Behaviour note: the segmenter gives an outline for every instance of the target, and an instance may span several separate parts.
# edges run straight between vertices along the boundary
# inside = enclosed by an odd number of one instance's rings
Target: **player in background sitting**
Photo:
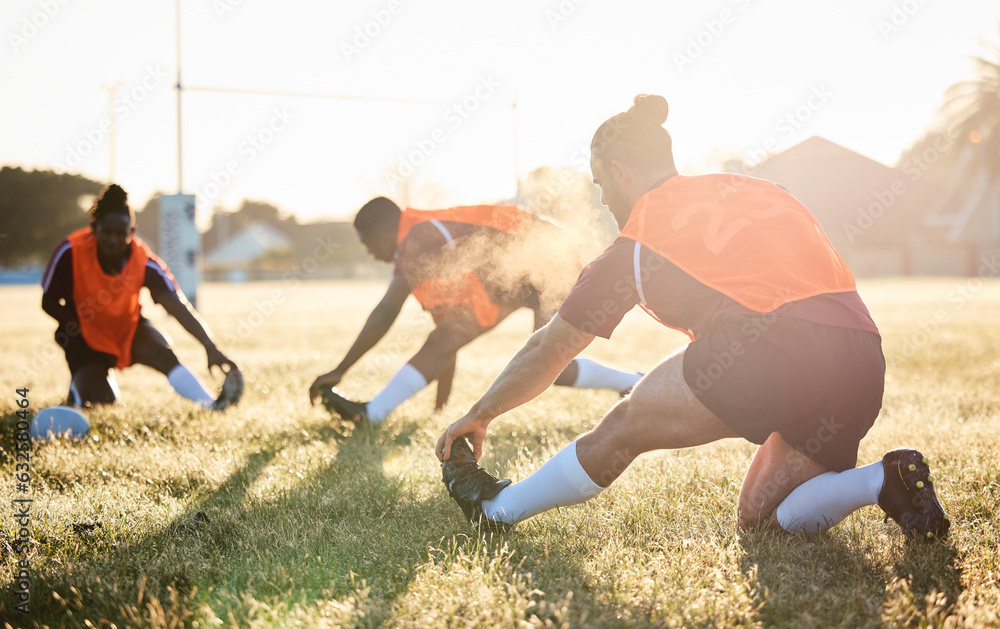
[[[42,309],[59,323],[55,338],[64,351],[71,375],[68,403],[86,408],[96,404],[114,404],[120,396],[113,369],[124,369],[134,364],[143,364],[163,373],[177,393],[205,408],[221,410],[237,403],[243,391],[242,376],[237,366],[216,347],[207,325],[190,306],[167,267],[136,234],[136,217],[127,202],[127,192],[117,184],[105,188],[90,210],[90,226],[73,232],[57,246],[43,276]],[[154,302],[158,303],[205,347],[209,368],[218,367],[226,374],[221,393],[214,397],[187,367],[180,364],[166,337],[140,313],[139,294],[143,286],[148,289]]]
[[[663,127],[669,108],[663,96],[637,96],[633,107],[601,124],[592,141],[591,171],[621,231],[618,239],[586,269],[554,318],[528,340],[479,401],[444,433],[436,446],[447,488],[472,524],[509,525],[551,508],[581,503],[603,492],[642,452],[698,446],[726,438],[743,438],[759,445],[743,481],[736,513],[740,524],[796,532],[817,532],[829,528],[863,506],[878,504],[909,538],[932,539],[945,536],[950,523],[936,496],[926,457],[912,449],[892,450],[879,461],[856,468],[859,443],[877,418],[882,402],[885,368],[879,333],[857,291],[853,275],[808,210],[783,188],[763,180],[732,174],[680,176],[675,168],[670,135]],[[519,483],[498,480],[477,465],[489,424],[494,418],[536,397],[595,336],[608,337],[625,313],[638,304],[661,322],[690,336],[691,343],[659,364],[587,434],[565,447],[533,474]],[[596,307],[616,314],[597,326],[586,315]],[[629,279],[624,291],[619,283],[623,275]]]
[[[579,262],[569,241],[557,227],[513,205],[469,206],[430,211],[411,209],[402,210],[388,198],[380,197],[367,202],[357,213],[354,224],[362,243],[376,260],[395,263],[394,275],[384,296],[370,315],[352,346],[336,368],[316,378],[308,391],[311,403],[321,396],[325,407],[346,419],[381,423],[396,407],[436,379],[438,383],[436,405],[439,410],[448,399],[458,350],[495,326],[522,306],[533,309],[535,329],[545,324],[558,307],[579,272]],[[417,353],[398,371],[385,388],[368,403],[355,402],[344,397],[335,389],[347,371],[385,336],[411,293],[432,316],[436,326]],[[579,388],[608,388],[624,394],[642,377],[640,373],[620,371],[588,358],[577,358],[567,364],[554,383]]]

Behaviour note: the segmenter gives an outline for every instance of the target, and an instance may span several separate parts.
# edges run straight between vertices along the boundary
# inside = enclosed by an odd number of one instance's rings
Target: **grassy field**
[[[908,545],[875,506],[861,510],[826,535],[802,538],[738,532],[735,523],[736,496],[755,446],[734,439],[701,448],[644,455],[607,491],[585,505],[542,514],[505,535],[478,540],[444,490],[432,448],[441,430],[473,402],[524,340],[532,323],[522,312],[460,353],[454,394],[444,413],[432,414],[433,391],[426,390],[402,406],[380,429],[353,428],[308,405],[306,390],[313,377],[335,366],[385,286],[379,283],[204,285],[200,305],[224,349],[247,374],[246,393],[241,406],[219,415],[197,410],[171,392],[163,376],[139,366],[118,374],[125,404],[88,413],[93,428],[84,442],[56,441],[33,445],[29,495],[15,491],[15,390],[27,386],[31,412],[65,400],[69,372],[51,337],[55,324],[41,312],[37,287],[0,287],[0,449],[0,586],[0,624],[7,626],[591,626],[939,627],[1000,626],[1000,440],[996,437],[1000,400],[1000,280],[950,279],[862,282],[861,291],[883,333],[889,373],[882,415],[861,446],[860,462],[875,461],[890,448],[911,444],[929,454],[942,500],[953,519],[952,534],[946,544]],[[591,428],[616,398],[613,393],[555,389],[494,423],[483,464],[497,475],[522,479],[574,437]],[[430,321],[410,303],[388,338],[348,375],[340,388],[367,400],[402,365],[430,329]],[[611,342],[597,342],[588,353],[642,371],[685,341],[636,312],[630,314]],[[17,611],[18,559],[12,499],[28,495],[31,502],[29,613]],[[173,336],[182,361],[208,381],[203,350],[159,309],[149,306],[147,316]]]

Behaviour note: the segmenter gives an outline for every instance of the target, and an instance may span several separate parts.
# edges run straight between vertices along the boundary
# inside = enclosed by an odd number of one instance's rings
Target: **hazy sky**
[[[421,0],[327,2],[316,0],[181,0],[183,82],[185,87],[353,96],[348,100],[291,95],[251,95],[185,90],[183,104],[183,188],[200,196],[199,211],[206,214],[214,205],[235,208],[244,197],[268,200],[304,219],[351,214],[374,193],[401,196],[389,174],[414,174],[414,202],[428,207],[497,200],[515,194],[515,175],[545,164],[586,168],[589,139],[602,120],[627,108],[636,93],[663,93],[672,108],[666,126],[673,136],[677,162],[689,173],[716,166],[724,156],[752,157],[765,146],[785,148],[818,134],[890,165],[924,131],[949,84],[973,76],[969,56],[981,53],[980,38],[999,41],[1000,3],[992,0],[844,0],[837,2],[778,0],[651,1],[644,0],[519,0],[497,3]],[[110,86],[116,84],[116,177],[139,208],[156,191],[177,192],[175,2],[162,0],[4,0],[0,5],[0,164],[71,170],[105,182],[110,176]]]

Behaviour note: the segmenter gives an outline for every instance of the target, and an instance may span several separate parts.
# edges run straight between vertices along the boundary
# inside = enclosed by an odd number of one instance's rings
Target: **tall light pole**
[[[177,117],[177,172],[178,194],[183,194],[183,162],[182,123],[182,97],[181,64],[182,55],[181,50],[181,4],[180,0],[175,0],[176,18],[176,79],[177,101],[176,113]]]
[[[518,141],[518,137],[519,129],[517,96],[515,95],[514,99],[511,105],[513,120],[513,167],[514,169],[516,197],[520,203],[521,189],[521,185],[519,172],[518,153],[519,148]]]

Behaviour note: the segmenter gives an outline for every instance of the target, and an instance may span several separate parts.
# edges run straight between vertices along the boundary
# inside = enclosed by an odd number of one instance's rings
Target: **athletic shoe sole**
[[[878,498],[878,504],[886,514],[886,520],[892,518],[900,527],[907,538],[929,541],[946,538],[951,521],[939,501],[934,490],[934,476],[930,474],[928,458],[914,449],[899,449],[887,453],[882,460],[885,478],[883,486]]]

